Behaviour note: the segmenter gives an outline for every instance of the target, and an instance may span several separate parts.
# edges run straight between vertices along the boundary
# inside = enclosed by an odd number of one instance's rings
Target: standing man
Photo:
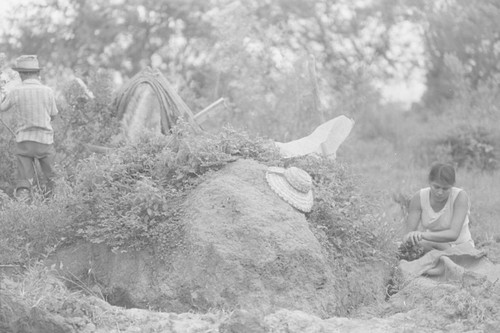
[[[47,180],[47,193],[52,192],[56,175],[54,167],[55,150],[53,146],[54,140],[54,133],[50,122],[58,113],[53,90],[40,82],[39,74],[41,69],[36,55],[22,55],[17,60],[13,69],[19,73],[23,83],[15,87],[2,98],[0,106],[0,112],[12,109],[15,113],[17,126],[15,131],[16,137],[16,146],[17,166],[15,196],[21,198],[25,198],[30,195],[35,174],[34,162],[37,158],[41,168]]]

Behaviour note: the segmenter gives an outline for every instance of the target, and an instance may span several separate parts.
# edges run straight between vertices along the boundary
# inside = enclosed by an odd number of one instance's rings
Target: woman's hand
[[[410,242],[414,245],[418,244],[423,238],[423,232],[419,231],[412,231],[408,233],[403,237],[403,243]]]

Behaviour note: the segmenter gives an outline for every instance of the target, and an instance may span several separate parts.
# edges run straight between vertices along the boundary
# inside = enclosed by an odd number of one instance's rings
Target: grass
[[[58,278],[53,270],[39,263],[28,267],[22,275],[16,275],[9,277],[2,277],[0,299],[0,331],[5,332],[51,332],[60,327],[70,327],[79,332],[94,332],[98,327],[100,331],[113,332],[128,332],[131,327],[141,328],[132,332],[149,332],[172,331],[168,328],[175,327],[174,332],[213,332],[229,317],[230,313],[222,311],[215,311],[205,314],[170,315],[153,312],[142,316],[135,313],[129,313],[123,309],[111,306],[96,294],[92,292],[75,291],[67,288],[63,280]]]
[[[340,248],[346,264],[338,267],[348,270],[364,259],[382,258],[387,260],[394,252],[394,243],[400,239],[404,214],[399,203],[394,200],[394,196],[408,197],[427,184],[428,167],[417,162],[411,151],[386,139],[360,140],[355,133],[344,144],[338,153],[339,163],[330,168],[307,160],[296,161],[297,165],[309,171],[317,183],[321,181],[329,185],[319,192],[324,205],[317,213],[309,215],[309,221],[317,226],[327,237],[322,240]],[[0,211],[0,232],[9,237],[0,237],[1,263],[24,262],[41,259],[55,248],[60,241],[60,233],[69,223],[65,217],[66,201],[72,194],[71,189],[62,187],[58,196],[50,203],[36,201],[30,206],[15,202],[4,201],[4,209]],[[186,165],[181,165],[180,154],[173,155],[160,149],[155,166],[149,164],[150,146],[144,146],[144,155],[130,156],[130,166],[148,171],[151,179],[160,178],[165,181],[164,165],[175,171],[169,178],[188,179],[187,175],[204,173],[208,169],[221,167],[235,155],[276,162],[274,154],[268,155],[263,141],[256,145],[248,138],[237,132],[224,133],[220,138],[212,138],[214,145],[197,142],[186,141],[179,151],[185,152]],[[27,308],[38,308],[42,311],[64,314],[66,303],[82,309],[95,309],[88,321],[98,324],[114,320],[113,313],[105,311],[81,293],[68,290],[61,281],[49,276],[48,271],[38,266],[29,266],[26,274],[18,280],[5,280],[9,295]],[[499,171],[485,172],[458,170],[457,185],[467,190],[472,202],[472,232],[477,244],[485,244],[500,240],[500,225],[497,221],[500,211],[498,203],[500,183]],[[470,295],[456,295],[448,297],[449,303],[456,304],[457,316],[481,322],[488,313],[481,302]],[[129,169],[120,159],[119,165],[129,176],[134,169]],[[363,277],[356,277],[356,288],[363,288]],[[148,187],[144,192],[144,202],[152,202],[146,194],[151,192]],[[342,208],[347,213],[343,216],[336,213],[336,208]],[[354,299],[362,293],[353,294],[351,305],[355,308]],[[327,204],[333,200],[338,205],[333,209]],[[89,168],[89,179],[94,179],[95,174]],[[124,149],[123,157],[129,157]]]
[[[63,239],[63,230],[68,223],[65,210],[65,204],[67,201],[67,196],[63,188],[58,188],[58,194],[49,202],[45,201],[40,195],[34,194],[32,202],[29,204],[8,199],[5,199],[0,207],[0,249],[0,264],[11,264],[13,263],[25,265],[29,262],[35,262],[44,258],[47,254],[52,252]]]
[[[280,165],[287,163],[303,168],[311,174],[315,183],[317,206],[307,219],[326,252],[330,254],[337,271],[348,273],[346,279],[339,275],[338,280],[339,289],[346,294],[345,309],[339,305],[338,310],[345,314],[360,305],[383,296],[379,287],[384,287],[379,280],[376,286],[369,274],[358,273],[360,264],[365,265],[385,263],[385,271],[394,257],[393,229],[380,210],[379,201],[372,202],[369,197],[370,193],[359,193],[356,177],[339,161],[331,161],[307,157],[283,161],[268,142],[251,138],[238,131],[228,130],[216,136],[191,138],[180,133],[175,137],[175,144],[169,145],[170,141],[156,136],[145,138],[136,145],[125,146],[106,156],[86,158],[75,168],[79,171],[71,179],[62,181],[53,200],[48,202],[34,201],[32,205],[25,205],[14,201],[8,202],[0,214],[2,221],[0,225],[0,246],[7,250],[1,260],[5,263],[20,262],[27,266],[49,254],[62,241],[68,242],[82,238],[90,243],[103,243],[110,247],[122,250],[151,248],[165,244],[164,250],[182,240],[182,227],[177,234],[168,229],[169,225],[182,226],[182,216],[168,213],[169,207],[177,207],[164,200],[182,200],[189,191],[204,179],[204,174],[211,170],[217,170],[236,158],[250,158],[265,164]]]
[[[416,162],[411,152],[399,151],[394,143],[382,139],[365,141],[353,137],[348,140],[339,152],[339,156],[349,163],[353,172],[359,176],[361,187],[375,199],[382,201],[382,209],[388,217],[386,220],[390,227],[400,231],[394,234],[402,236],[402,219],[403,213],[392,197],[399,194],[406,196],[411,195],[421,188],[427,186],[428,167]],[[425,316],[440,314],[449,320],[463,322],[471,328],[498,324],[497,320],[499,291],[498,284],[487,284],[471,287],[457,286],[455,291],[446,291],[439,288],[430,290],[408,286],[402,281],[394,281],[397,289],[409,293],[402,309],[389,308],[396,312],[382,313],[387,305],[374,306],[371,310],[373,316],[386,316],[401,312],[407,313],[413,309],[422,309],[423,320],[428,320]],[[500,224],[498,220],[500,213],[500,171],[482,171],[459,169],[457,173],[457,186],[467,191],[471,200],[471,233],[478,247],[486,246],[491,243],[500,241]],[[431,296],[435,293],[443,293],[442,298]]]
[[[500,214],[500,207],[499,203],[500,193],[500,170],[492,173],[470,172],[463,171],[458,173],[457,177],[462,187],[467,190],[471,200],[471,218],[472,222],[471,231],[477,244],[485,244],[500,240],[500,224],[499,220]]]
[[[341,147],[340,158],[344,158],[351,166],[353,172],[358,174],[363,191],[369,192],[374,198],[384,202],[383,207],[387,214],[392,214],[398,217],[400,213],[396,204],[393,199],[394,195],[402,194],[407,197],[412,195],[421,188],[428,186],[427,181],[428,167],[415,162],[410,153],[397,151],[392,143],[384,140],[376,140],[366,141],[353,140],[347,142],[345,146]],[[471,231],[476,242],[481,244],[500,240],[500,224],[498,220],[500,213],[499,199],[500,195],[500,170],[485,172],[473,170],[459,169],[457,173],[457,181],[456,186],[464,189],[469,195],[471,202]],[[394,224],[394,229],[400,229],[402,225]],[[394,218],[389,220],[397,223],[402,222]]]

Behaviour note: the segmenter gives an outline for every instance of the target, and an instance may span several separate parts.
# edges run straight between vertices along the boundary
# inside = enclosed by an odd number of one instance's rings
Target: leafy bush
[[[451,163],[460,168],[481,170],[484,171],[490,171],[498,168],[498,151],[500,148],[498,135],[494,131],[481,126],[476,126],[464,125],[452,128],[445,134],[429,140],[426,146],[427,155],[433,160],[437,160]]]
[[[94,183],[75,185],[75,190],[80,192],[74,204],[70,205],[71,228],[76,230],[75,237],[80,237],[95,243],[105,243],[109,246],[116,249],[132,248],[138,250],[147,247],[151,241],[163,235],[169,235],[169,242],[163,244],[170,247],[180,236],[182,226],[178,225],[178,205],[174,205],[173,201],[177,193],[157,186],[145,176],[135,179],[133,175],[129,175],[125,169],[117,168],[108,172],[104,172],[100,169],[95,170],[100,176]],[[110,166],[108,163],[102,166]]]
[[[55,195],[53,199],[49,202],[43,201],[41,197],[35,196],[31,204],[6,199],[0,207],[0,254],[0,264],[7,264],[18,263],[23,265],[31,261],[35,261],[43,258],[60,244],[64,241],[65,235],[64,230],[69,222],[66,210],[66,205],[68,201],[68,196],[62,193],[63,189],[59,187],[60,195]]]
[[[6,128],[1,128],[4,126],[0,124],[0,189],[10,194],[13,190],[13,186],[15,179],[15,174],[16,162],[14,152],[15,147],[15,143],[12,136]]]
[[[359,185],[359,178],[352,173],[349,166],[336,161],[307,157],[286,162],[304,169],[312,176],[315,185],[314,192],[315,199],[313,210],[306,216],[310,227],[327,255],[329,263],[336,273],[336,280],[339,286],[339,294],[342,298],[341,304],[338,310],[338,315],[346,315],[361,306],[382,300],[385,296],[381,285],[388,278],[390,269],[396,262],[396,245],[394,241],[395,231],[391,222],[387,218],[380,207],[382,203],[372,199],[367,193],[361,193]]]
[[[314,228],[326,237],[323,247],[329,249],[334,258],[348,258],[350,264],[354,266],[357,262],[366,260],[375,257],[390,263],[394,257],[394,230],[384,219],[379,206],[380,202],[375,202],[367,196],[360,192],[358,181],[350,170],[349,166],[336,161],[307,157],[294,161],[294,165],[300,167],[309,172],[315,184],[315,202],[313,210],[308,216],[308,220]]]
[[[381,298],[380,286],[373,283],[373,276],[364,276],[365,268],[360,268],[360,264],[372,269],[375,261],[380,275],[385,271],[377,265],[387,266],[396,256],[393,250],[393,231],[384,219],[377,205],[358,191],[356,177],[350,173],[349,167],[336,161],[312,157],[282,159],[271,142],[261,138],[253,138],[244,132],[225,127],[218,135],[205,134],[193,136],[182,123],[168,136],[147,133],[136,144],[120,147],[105,155],[93,155],[83,160],[76,166],[72,177],[61,181],[54,200],[25,208],[15,201],[6,206],[1,214],[0,231],[14,230],[0,239],[1,248],[12,246],[13,252],[4,262],[18,261],[23,263],[38,259],[49,253],[60,243],[73,243],[83,239],[88,242],[105,244],[115,251],[146,250],[153,252],[157,258],[168,263],[169,255],[184,244],[184,202],[189,193],[211,173],[237,158],[250,158],[269,165],[297,166],[311,173],[315,186],[315,205],[312,212],[306,216],[310,226],[329,258],[329,264],[342,274],[338,278],[339,286],[346,296],[338,310],[345,314],[360,305]],[[21,221],[16,214],[19,209],[24,209]],[[45,221],[42,225],[36,219]],[[16,257],[17,252],[24,254]]]
[[[93,70],[85,79],[93,98],[86,96],[81,86],[72,81],[67,81],[63,88],[64,98],[58,102],[59,115],[53,122],[55,137],[55,146],[57,153],[57,162],[62,172],[71,173],[77,162],[88,155],[85,144],[107,145],[119,134],[120,126],[112,98],[113,84],[111,75],[108,71],[100,70]]]
[[[407,242],[400,245],[398,255],[400,260],[403,259],[403,260],[412,261],[418,259],[424,255],[424,251],[423,247],[419,244],[412,244],[411,242]]]
[[[72,185],[75,196],[69,206],[69,214],[75,238],[81,238],[96,243],[104,243],[116,249],[140,249],[149,248],[158,249],[160,253],[168,253],[174,248],[182,244],[183,226],[180,221],[183,214],[182,203],[191,190],[204,179],[203,174],[220,168],[237,157],[252,158],[263,161],[273,159],[277,154],[265,140],[261,139],[252,140],[247,134],[226,127],[218,136],[207,134],[197,136],[189,135],[187,125],[181,123],[170,136],[165,136],[152,134],[146,135],[136,144],[122,147],[105,156],[87,158],[78,165]]]
[[[382,256],[391,236],[384,228],[381,218],[376,212],[376,205],[368,202],[358,193],[354,177],[349,174],[347,167],[337,162],[309,157],[283,160],[272,143],[266,139],[250,137],[247,133],[230,128],[224,128],[218,135],[206,134],[195,136],[189,134],[186,124],[180,123],[170,136],[147,134],[135,144],[121,147],[106,155],[95,155],[82,160],[75,168],[74,176],[63,181],[58,189],[64,193],[48,203],[40,203],[23,210],[14,202],[3,208],[1,228],[13,228],[13,238],[8,241],[7,248],[17,238],[21,247],[29,243],[31,247],[27,252],[45,253],[42,244],[54,245],[62,238],[71,242],[82,239],[95,243],[103,243],[117,250],[152,248],[167,253],[182,243],[184,229],[181,223],[183,214],[183,202],[192,189],[204,180],[206,174],[218,169],[237,158],[249,158],[271,165],[295,165],[303,168],[312,175],[317,189],[315,207],[308,219],[317,232],[325,237],[324,246],[336,255],[363,260],[371,256]],[[27,259],[28,255],[23,258],[15,258],[20,261]],[[16,215],[20,208],[24,214]]]
[[[119,250],[150,248],[168,252],[182,243],[183,227],[180,222],[182,215],[182,203],[189,191],[202,181],[205,173],[218,169],[237,158],[251,158],[265,162],[279,158],[278,152],[269,141],[259,138],[253,138],[244,132],[225,127],[218,135],[205,134],[198,136],[191,135],[186,124],[181,123],[173,131],[172,135],[147,134],[136,144],[123,146],[106,155],[87,157],[75,166],[71,176],[59,182],[54,198],[47,202],[35,197],[32,205],[27,205],[5,198],[0,213],[0,230],[3,236],[0,242],[3,263],[22,262],[40,259],[61,242],[73,242],[80,238],[95,243],[102,243]]]
[[[451,94],[437,103],[428,103],[428,107],[419,110],[428,120],[415,128],[420,134],[420,138],[416,144],[416,152],[422,162],[428,164],[437,160],[453,163],[459,167],[471,170],[491,171],[498,167],[500,143],[497,126],[500,116],[500,101],[498,93],[498,86],[500,78],[497,74],[481,76],[473,79],[470,65],[461,61],[456,55],[448,54],[444,57],[442,72],[445,73],[446,81],[443,82]],[[433,95],[436,89],[428,89],[428,94]]]

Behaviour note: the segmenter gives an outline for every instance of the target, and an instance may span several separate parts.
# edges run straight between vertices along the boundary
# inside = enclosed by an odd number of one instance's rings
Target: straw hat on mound
[[[291,167],[287,169],[276,167],[268,167],[266,174],[266,178],[267,182],[273,191],[278,194],[281,198],[295,208],[303,212],[310,212],[313,205],[312,178],[306,171],[296,167]]]

